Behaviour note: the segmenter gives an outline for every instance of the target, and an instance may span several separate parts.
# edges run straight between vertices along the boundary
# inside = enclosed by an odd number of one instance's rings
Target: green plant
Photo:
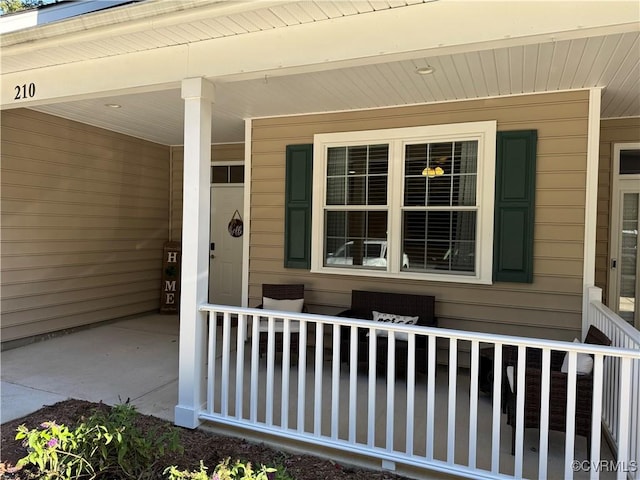
[[[18,427],[16,439],[22,439],[24,444],[30,453],[18,462],[18,467],[31,464],[39,468],[39,473],[43,479],[69,478],[79,478],[83,473],[93,478],[95,473],[91,464],[84,458],[75,452],[78,446],[78,437],[64,425],[59,425],[54,422],[44,422],[39,429],[29,430],[24,424]]]
[[[199,470],[190,472],[188,471],[180,471],[174,466],[168,467],[164,473],[169,475],[169,480],[272,480],[275,476],[276,469],[267,467],[263,465],[255,472],[250,462],[244,463],[237,461],[231,466],[229,457],[216,467],[211,477],[208,476],[207,469],[201,461]]]
[[[157,477],[159,468],[157,463],[167,450],[177,452],[181,451],[177,431],[171,428],[162,431],[155,429],[144,432],[136,424],[138,415],[133,406],[127,403],[115,406],[107,411],[99,409],[73,430],[63,425],[58,425],[54,422],[45,422],[38,428],[30,430],[23,425],[18,428],[17,439],[22,439],[24,444],[28,449],[28,454],[18,462],[19,466],[31,465],[37,467],[40,478],[46,479],[89,480],[103,478],[111,480],[120,479],[141,479]]]
[[[163,430],[156,428],[144,432],[136,423],[139,414],[131,404],[125,403],[113,407],[107,412],[100,410],[87,419],[84,427],[90,431],[104,427],[106,434],[116,437],[116,442],[106,442],[107,438],[99,433],[89,442],[85,444],[85,453],[100,473],[117,472],[121,478],[153,478],[157,467],[157,462],[167,451],[178,452],[182,450],[176,429],[171,428]]]

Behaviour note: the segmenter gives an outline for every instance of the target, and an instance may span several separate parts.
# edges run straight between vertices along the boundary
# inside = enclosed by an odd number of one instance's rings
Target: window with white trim
[[[408,278],[475,283],[491,283],[496,129],[496,122],[475,122],[469,123],[315,135],[314,140],[314,186],[312,240],[312,272]]]

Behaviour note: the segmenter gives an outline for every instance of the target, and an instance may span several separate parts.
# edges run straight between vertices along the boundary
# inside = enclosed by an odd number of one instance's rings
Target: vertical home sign
[[[181,249],[180,242],[166,242],[164,246],[162,272],[161,299],[161,304],[160,311],[163,313],[175,313],[179,312],[180,294]]]

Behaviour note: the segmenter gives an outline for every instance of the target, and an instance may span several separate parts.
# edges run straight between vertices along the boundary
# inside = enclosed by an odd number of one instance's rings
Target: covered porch
[[[640,340],[637,333],[597,300],[597,288],[589,305],[589,324],[596,326],[614,341],[609,347],[421,327],[372,326],[370,322],[333,317],[202,304],[198,321],[207,333],[196,343],[202,343],[202,356],[189,369],[196,378],[189,391],[180,390],[181,399],[194,398],[194,409],[181,402],[176,408],[176,422],[181,425],[193,414],[195,423],[209,422],[257,437],[268,436],[293,448],[311,450],[321,448],[333,457],[393,470],[420,478],[441,474],[480,478],[637,478],[640,443],[639,430]],[[506,381],[500,353],[506,347],[516,348],[522,359],[532,349],[543,350],[543,370],[548,370],[550,351],[567,352],[569,359],[568,392],[565,405],[550,397],[549,375],[543,374],[541,428],[525,428],[517,421],[515,434],[507,422],[503,407]],[[370,332],[383,328],[393,340],[396,334],[408,333],[409,352],[406,371],[397,371],[392,340],[384,372],[376,368],[375,345],[371,347],[369,369],[359,369],[356,360],[341,361],[341,329],[371,328]],[[589,453],[586,437],[577,436],[576,387],[576,358],[583,353],[594,355],[591,445]],[[267,354],[260,355],[258,344],[258,321],[261,317],[284,322],[283,345],[277,348],[274,334],[268,333]],[[495,348],[492,391],[481,393],[479,381],[481,349]],[[426,336],[429,346],[426,372],[417,371],[415,360],[415,343],[418,336]],[[551,409],[567,408],[565,431],[555,431],[547,425]],[[524,394],[510,397],[517,418],[523,418],[525,405]],[[445,343],[449,353],[444,366],[436,361],[436,343]],[[517,367],[511,382],[523,384],[526,369]],[[300,335],[291,336],[293,323]],[[290,353],[297,341],[298,354]]]
[[[201,375],[199,386],[203,404],[196,410],[198,420],[210,428],[259,441],[272,441],[285,448],[329,455],[340,462],[392,469],[417,478],[456,475],[478,478],[563,478],[638,478],[630,463],[638,459],[638,400],[639,344],[596,302],[592,303],[593,322],[626,350],[591,347],[602,359],[602,436],[592,444],[593,459],[589,460],[585,437],[568,438],[563,432],[549,432],[544,438],[548,451],[541,466],[539,429],[526,429],[518,439],[516,456],[511,456],[511,429],[497,399],[503,394],[496,381],[493,392],[479,391],[477,359],[469,364],[464,357],[492,343],[523,341],[513,338],[428,329],[429,342],[453,341],[458,353],[447,359],[455,368],[429,361],[427,373],[420,373],[408,364],[408,375],[352,369],[350,364],[336,361],[332,326],[336,321],[360,326],[361,322],[315,315],[292,316],[306,325],[299,339],[306,347],[296,356],[276,354],[275,343],[270,342],[266,356],[259,357],[256,343],[251,341],[252,315],[275,313],[218,306],[203,306],[199,319],[212,327],[207,330],[206,358],[193,369]],[[25,414],[34,409],[70,397],[113,404],[130,398],[139,411],[173,421],[173,408],[178,400],[178,317],[164,315],[151,315],[103,325],[3,352],[2,402],[3,422],[12,411]],[[569,344],[528,339],[527,346],[539,346],[578,351]],[[615,445],[628,440],[617,453],[628,470],[613,471],[617,460]],[[581,467],[567,475],[566,450],[574,452],[569,457]],[[604,462],[599,470],[585,468],[589,461]],[[616,359],[630,359],[630,372],[623,366]],[[605,438],[613,435],[613,452]],[[623,375],[631,375],[630,382],[622,382]],[[404,327],[408,331],[421,327]]]

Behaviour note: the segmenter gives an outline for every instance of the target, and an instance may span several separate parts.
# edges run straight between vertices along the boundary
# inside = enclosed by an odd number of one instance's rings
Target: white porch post
[[[582,322],[582,338],[584,338],[588,330],[588,316],[590,300],[589,295],[589,288],[595,285],[596,230],[597,222],[598,171],[599,163],[600,120],[601,100],[601,88],[592,88],[589,94],[589,106],[586,181],[584,251],[583,256],[583,289]]]
[[[189,78],[182,81],[182,97],[185,103],[183,209],[181,297],[180,318],[178,404],[175,408],[175,424],[183,427],[196,428],[199,424],[198,414],[204,402],[205,382],[204,368],[206,355],[206,314],[198,311],[199,306],[207,302],[209,271],[210,176],[212,104],[214,100],[215,89],[213,84],[202,78]]]

